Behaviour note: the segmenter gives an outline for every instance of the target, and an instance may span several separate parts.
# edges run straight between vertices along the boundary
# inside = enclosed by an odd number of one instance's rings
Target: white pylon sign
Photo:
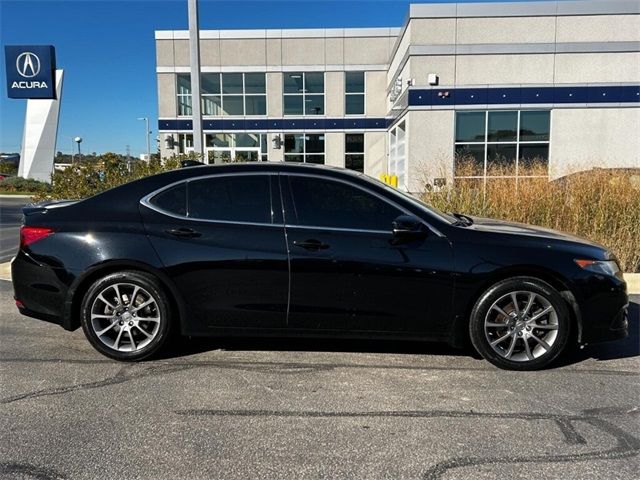
[[[28,99],[27,104],[18,176],[25,178],[30,178],[47,182],[51,182],[51,175],[53,171],[59,118],[59,107],[62,96],[63,70],[59,69],[55,71],[55,79],[56,99]]]

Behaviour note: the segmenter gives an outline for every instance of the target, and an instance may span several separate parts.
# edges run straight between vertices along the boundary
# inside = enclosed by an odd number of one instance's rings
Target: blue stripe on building
[[[640,85],[616,86],[565,86],[543,87],[511,87],[411,89],[408,93],[408,107],[437,107],[454,109],[458,106],[473,107],[508,105],[555,105],[559,106],[570,104],[640,104]],[[385,129],[396,120],[389,118],[319,118],[247,119],[223,119],[203,120],[203,129],[207,131],[244,131],[249,130],[260,131],[277,130],[281,131],[306,130],[378,130]],[[187,119],[159,119],[159,131],[184,131],[192,130],[192,121]]]
[[[238,131],[253,130],[257,131],[278,130],[344,130],[355,129],[360,130],[387,129],[387,118],[329,118],[319,117],[317,118],[251,119],[203,119],[203,130],[212,131]],[[193,130],[192,121],[188,119],[159,119],[159,130],[166,131]]]
[[[564,86],[542,87],[497,87],[475,88],[450,88],[414,89],[409,91],[408,106],[443,107],[449,107],[454,108],[458,106],[518,104],[530,105],[541,104],[549,105],[576,104],[621,103],[640,103],[640,85],[626,85],[624,86]]]

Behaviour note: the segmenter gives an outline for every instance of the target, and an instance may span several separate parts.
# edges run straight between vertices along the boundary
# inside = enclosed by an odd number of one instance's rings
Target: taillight
[[[22,226],[20,230],[20,247],[23,248],[48,236],[54,233],[53,229],[41,227]]]

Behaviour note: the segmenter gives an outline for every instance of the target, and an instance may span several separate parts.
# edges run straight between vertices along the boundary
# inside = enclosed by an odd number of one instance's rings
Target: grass
[[[31,191],[24,191],[6,190],[0,189],[0,195],[4,195],[25,196],[34,196],[38,195],[39,192]]]
[[[485,187],[480,179],[457,179],[452,187],[424,193],[423,200],[441,210],[531,224],[559,230],[592,240],[607,247],[616,255],[623,270],[627,272],[640,272],[640,186],[630,173],[597,169],[549,182],[545,165],[533,163],[519,170],[519,175],[533,176],[540,175],[544,178],[524,178],[514,179],[496,178],[488,179]],[[474,167],[472,162],[458,161],[456,169],[456,175],[472,174]],[[489,168],[488,174],[495,176],[502,173],[500,165]]]

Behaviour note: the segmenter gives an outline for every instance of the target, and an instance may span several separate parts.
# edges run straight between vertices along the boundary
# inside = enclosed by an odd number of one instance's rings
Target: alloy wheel
[[[493,303],[486,314],[484,322],[484,331],[487,340],[492,349],[502,357],[510,361],[523,362],[531,361],[544,356],[550,351],[558,336],[559,325],[557,312],[549,300],[540,294],[530,291],[519,290],[507,293]]]
[[[121,352],[134,352],[142,349],[152,342],[158,334],[162,320],[158,306],[158,301],[144,287],[131,283],[116,283],[103,288],[95,298],[91,306],[90,321],[91,326],[97,338],[105,345],[111,349]]]

